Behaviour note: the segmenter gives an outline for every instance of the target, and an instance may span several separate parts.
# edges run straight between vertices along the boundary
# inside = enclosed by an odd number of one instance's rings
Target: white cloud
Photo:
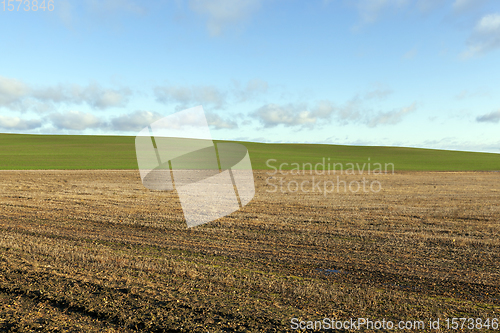
[[[369,127],[375,127],[379,125],[393,125],[401,122],[404,116],[416,110],[416,103],[412,103],[409,107],[404,107],[400,109],[387,112],[383,112],[376,115],[370,118],[367,123]]]
[[[416,3],[417,8],[422,12],[428,12],[444,4],[447,0],[418,0]]]
[[[458,13],[469,11],[475,9],[477,9],[483,6],[488,0],[455,0],[452,6],[453,10],[454,11]]]
[[[68,111],[64,113],[53,113],[48,116],[54,126],[58,129],[80,130],[84,130],[88,128],[96,128],[101,126],[102,122],[98,118],[93,115],[89,113],[85,113],[78,111]]]
[[[375,22],[384,11],[403,8],[411,2],[408,0],[358,0],[357,4],[357,8],[361,17],[362,21],[365,23],[370,23]]]
[[[476,2],[478,1],[474,0],[455,0],[452,6],[454,10],[462,10],[470,6]]]
[[[233,129],[238,128],[238,126],[236,122],[231,120],[226,120],[219,116],[219,115],[212,113],[206,113],[207,120],[208,124],[216,129]]]
[[[19,103],[20,99],[28,93],[29,89],[26,84],[18,80],[4,77],[0,76],[0,106],[9,106],[16,103]]]
[[[139,131],[162,117],[159,113],[147,111],[139,111],[139,110],[128,114],[124,114],[113,118],[110,123],[113,130],[120,131]]]
[[[417,52],[417,50],[418,49],[414,48],[410,50],[403,55],[403,58],[408,60],[412,59],[416,56]]]
[[[289,104],[285,106],[281,106],[276,104],[268,104],[261,107],[252,113],[252,116],[256,118],[266,127],[274,127],[279,125],[290,126],[305,125],[315,123],[316,119],[310,114],[310,111],[305,110],[301,107]]]
[[[283,125],[288,127],[295,126],[311,127],[316,124],[317,124],[318,120],[328,120],[334,111],[333,105],[328,101],[321,101],[313,111],[307,110],[306,106],[301,104],[288,104],[283,106],[276,104],[268,104],[263,106],[251,113],[251,116],[257,119],[266,127],[274,127],[279,125]]]
[[[113,107],[125,106],[128,101],[128,97],[132,94],[130,89],[126,88],[116,89],[105,89],[94,83],[86,87],[82,87],[75,85],[72,87],[71,92],[66,95],[66,100],[69,102],[80,103],[84,102],[95,108],[102,109]]]
[[[483,17],[482,17],[476,27],[476,31],[479,33],[488,34],[493,33],[498,34],[500,31],[500,14],[490,14]]]
[[[1,116],[0,114],[0,128],[7,130],[29,130],[41,127],[41,121],[37,119],[26,120],[18,117],[13,117]]]
[[[233,81],[234,87],[226,91],[210,85],[192,86],[177,86],[173,85],[165,86],[159,86],[155,87],[154,92],[157,101],[166,104],[177,104],[176,110],[180,110],[197,105],[202,105],[209,108],[221,109],[225,108],[228,102],[230,101],[239,103],[253,99],[267,92],[268,88],[268,82],[258,79],[251,79],[247,84],[242,87],[239,82]]]
[[[239,102],[243,102],[257,97],[258,95],[266,93],[269,87],[267,82],[259,79],[253,79],[248,81],[245,87],[241,88],[239,82],[234,81],[235,89],[233,93]]]
[[[368,99],[383,99],[387,97],[393,93],[393,90],[386,86],[380,83],[375,83],[373,89],[366,93],[365,98]]]
[[[334,119],[343,125],[351,123],[365,124],[370,127],[374,127],[380,125],[393,125],[401,122],[406,115],[416,110],[417,106],[416,101],[407,107],[398,108],[387,112],[376,112],[368,106],[373,104],[374,100],[381,100],[392,94],[393,90],[386,86],[380,83],[375,83],[372,89],[365,93],[355,95],[355,96],[342,105],[336,106],[331,100],[321,100],[317,102],[313,108],[309,109],[306,103],[290,104],[285,105],[271,104],[267,104],[250,113],[250,116],[256,119],[265,127],[274,127],[280,125],[288,127],[298,126],[311,128],[324,125]]]
[[[61,22],[68,28],[73,28],[76,22],[84,21],[90,18],[93,24],[98,23],[108,23],[111,15],[125,13],[130,13],[138,15],[142,15],[146,13],[146,8],[143,6],[148,3],[147,1],[127,0],[57,0],[54,9]],[[90,16],[86,16],[85,14],[90,14]]]
[[[401,122],[406,115],[412,112],[416,109],[416,102],[412,103],[409,107],[405,107],[390,111],[376,113],[365,106],[365,104],[368,99],[368,95],[363,99],[358,96],[356,96],[350,100],[344,105],[335,109],[334,115],[342,124],[353,123],[359,123],[364,124],[370,127],[375,127],[379,125],[393,125]]]
[[[57,4],[57,8],[56,12],[62,22],[67,28],[71,28],[73,24],[74,20],[73,11],[73,7],[70,1],[68,0],[60,0]]]
[[[143,6],[138,4],[139,2],[134,1],[130,0],[86,0],[87,4],[90,10],[97,13],[107,14],[111,13],[122,12],[129,12],[135,14],[144,14],[146,10]]]
[[[350,100],[344,105],[340,107],[336,110],[336,116],[341,123],[345,124],[349,122],[360,122],[365,115],[366,111],[364,110],[363,101],[359,96],[356,96]]]
[[[477,122],[487,122],[498,123],[500,120],[500,110],[496,111],[491,113],[480,116],[479,115],[476,119]]]
[[[191,9],[201,15],[208,17],[207,26],[209,32],[211,36],[215,36],[220,35],[225,27],[231,25],[241,22],[249,17],[259,9],[261,4],[261,0],[190,0],[189,3]]]
[[[458,100],[470,99],[469,98],[485,97],[489,96],[489,93],[486,91],[479,91],[473,92],[466,90],[462,90],[462,91],[454,97]]]
[[[256,79],[251,79],[247,84],[246,91],[252,92],[256,91],[260,92],[264,92],[267,91],[268,87],[268,86],[267,82],[262,80]]]
[[[455,96],[456,99],[461,100],[468,98],[470,95],[470,93],[466,90],[462,90],[459,94]]]
[[[468,48],[462,55],[463,58],[469,58],[487,53],[500,47],[500,14],[495,13],[483,16],[477,23],[472,34],[468,40]]]
[[[132,93],[129,88],[123,88],[115,89],[103,88],[96,83],[92,83],[87,86],[73,85],[59,85],[44,87],[34,87],[19,80],[0,76],[0,107],[6,107],[12,110],[21,111],[26,111],[30,109],[41,112],[52,109],[50,105],[59,103],[74,104],[81,104],[85,103],[94,108],[98,109],[102,109],[125,106],[129,97]]]
[[[331,116],[335,111],[336,110],[332,102],[331,102],[327,100],[322,100],[317,103],[317,104],[315,108],[313,109],[312,116],[316,117],[320,119],[329,119]]]
[[[154,91],[157,101],[165,104],[174,103],[180,104],[175,109],[180,110],[197,105],[212,106],[218,109],[223,108],[226,103],[226,94],[222,92],[213,86],[194,86],[190,87],[176,86],[159,86],[154,89]]]

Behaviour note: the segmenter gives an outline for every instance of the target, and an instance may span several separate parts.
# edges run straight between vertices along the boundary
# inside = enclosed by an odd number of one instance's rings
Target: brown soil
[[[395,320],[459,317],[500,318],[500,173],[399,173],[388,175],[340,176],[340,180],[378,180],[382,186],[381,192],[355,193],[288,192],[288,181],[312,181],[312,175],[270,175],[264,171],[255,171],[256,197],[241,210],[219,220],[191,229],[186,228],[180,203],[175,193],[149,191],[143,187],[137,171],[0,171],[0,331],[121,332],[146,331],[160,332],[291,331],[291,318],[306,320],[367,318]],[[284,193],[265,182],[276,184],[281,176],[285,182]],[[337,180],[334,175],[315,176],[315,181]]]

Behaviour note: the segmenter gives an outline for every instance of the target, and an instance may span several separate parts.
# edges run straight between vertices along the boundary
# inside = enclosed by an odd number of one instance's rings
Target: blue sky
[[[53,0],[54,10],[25,10],[13,0],[14,10],[0,6],[0,133],[32,133],[133,135],[156,119],[193,106],[202,105],[206,112],[213,138],[266,142],[295,142],[418,147],[494,152],[500,152],[500,2],[493,0],[317,0],[304,1],[284,0],[150,0]]]

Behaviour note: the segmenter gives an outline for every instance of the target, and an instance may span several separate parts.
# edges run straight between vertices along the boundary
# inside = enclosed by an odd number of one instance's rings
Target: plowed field
[[[272,332],[291,331],[291,319],[313,320],[367,317],[373,319],[400,320],[457,317],[500,318],[500,172],[457,173],[408,172],[383,175],[341,175],[339,180],[360,181],[363,177],[381,182],[381,191],[336,191],[326,194],[317,190],[295,191],[294,184],[312,180],[312,175],[270,175],[265,171],[255,171],[256,195],[249,204],[233,214],[201,226],[187,229],[176,193],[149,191],[142,186],[138,171],[0,171],[0,331],[147,332],[216,332],[235,331]],[[315,176],[315,181],[337,180],[335,175]],[[281,176],[285,185],[283,190],[272,186]]]

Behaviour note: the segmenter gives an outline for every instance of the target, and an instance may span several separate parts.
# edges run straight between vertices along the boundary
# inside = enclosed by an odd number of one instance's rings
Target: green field
[[[350,167],[347,163],[357,164],[362,168],[365,163],[376,167],[376,163],[386,164],[393,163],[395,170],[434,171],[449,171],[500,170],[500,154],[467,152],[396,147],[355,146],[308,144],[271,144],[247,142],[238,142],[248,147],[253,169],[270,169],[265,162],[272,159],[269,164],[277,167],[283,163],[289,163],[282,168],[288,170],[294,167],[290,163],[299,163],[301,170],[304,163],[318,164],[325,158],[326,162],[343,164],[344,168]],[[13,134],[0,134],[0,170],[61,169],[137,169],[134,143],[135,137],[125,136],[34,135]]]

